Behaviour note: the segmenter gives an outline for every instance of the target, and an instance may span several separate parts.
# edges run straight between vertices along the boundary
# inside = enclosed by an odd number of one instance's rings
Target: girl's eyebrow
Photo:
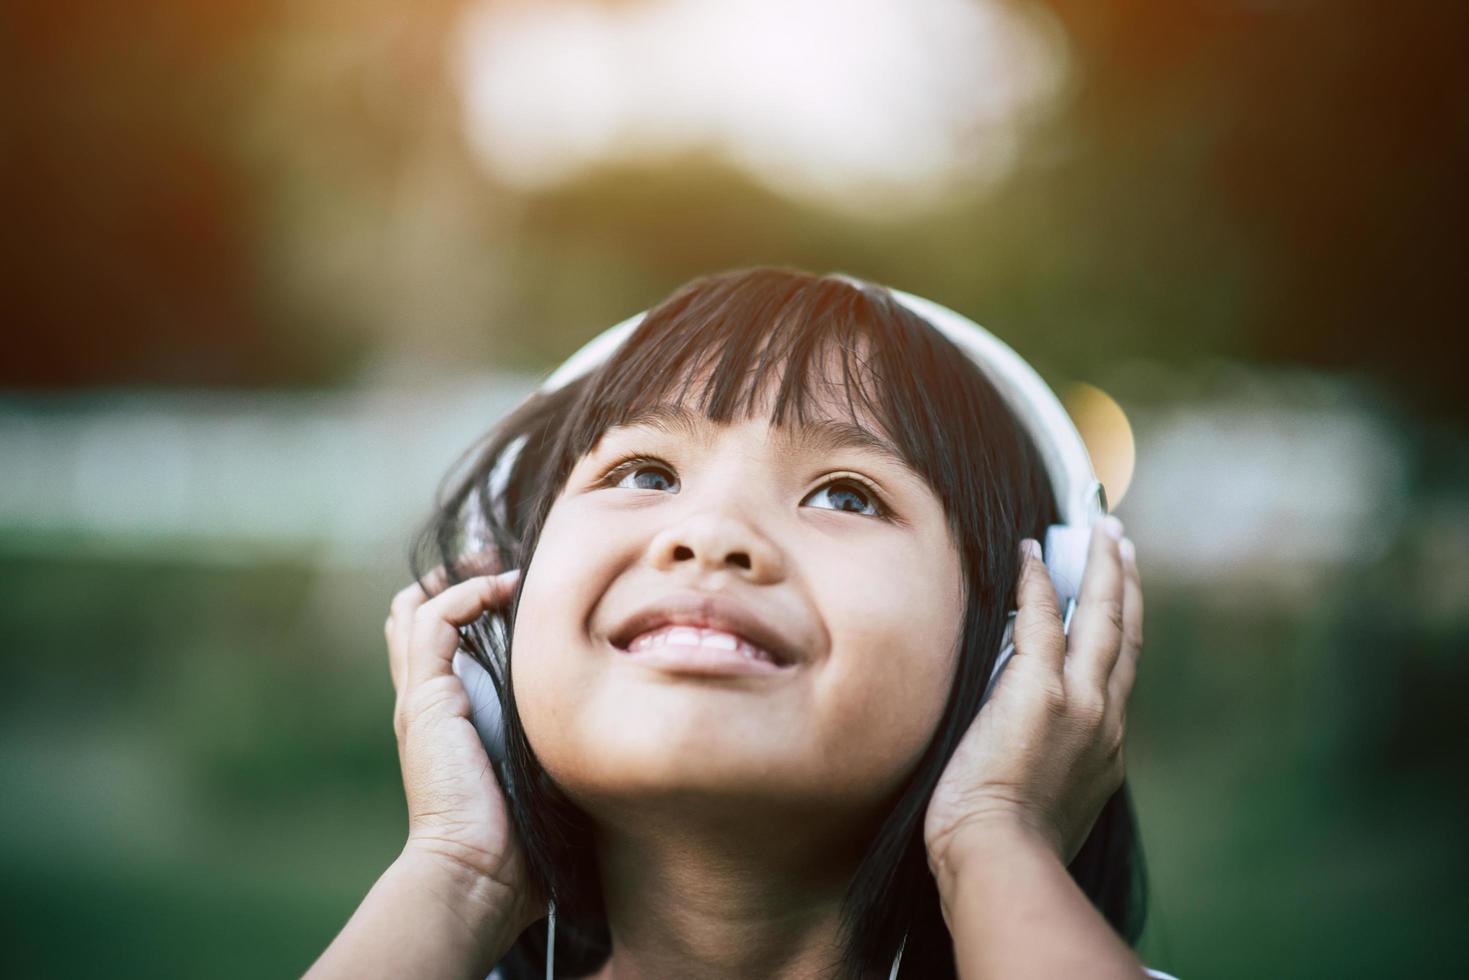
[[[693,439],[701,439],[707,435],[702,429],[700,415],[679,404],[666,402],[660,402],[637,412],[625,420],[612,427],[614,429],[628,427],[644,426],[654,428],[672,434],[681,434]]]
[[[844,449],[868,452],[896,465],[915,477],[923,479],[906,458],[886,439],[856,422],[837,419],[817,419],[793,426],[776,427],[791,448],[818,453]],[[701,414],[676,403],[660,402],[636,413],[614,428],[644,426],[706,442],[712,435],[709,421]]]
[[[889,441],[865,427],[849,420],[829,419],[821,419],[808,422],[795,428],[789,437],[792,444],[819,453],[845,449],[866,452],[877,456],[899,467],[915,476],[919,476],[908,461]]]

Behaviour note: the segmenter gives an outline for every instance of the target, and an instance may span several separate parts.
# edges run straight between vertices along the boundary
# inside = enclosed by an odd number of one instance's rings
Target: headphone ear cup
[[[462,649],[453,654],[452,668],[463,684],[470,701],[472,722],[491,759],[498,768],[503,765],[506,755],[501,702],[490,674],[475,660]]]
[[[1085,567],[1091,534],[1090,527],[1056,524],[1047,528],[1043,551],[1044,560],[1058,599],[1058,606],[1063,618],[1063,628],[1069,631],[1071,613]],[[1017,613],[1013,609],[1008,615],[999,653],[981,700],[981,705],[989,699],[1002,671],[1014,653],[1014,627]]]
[[[1091,527],[1074,525],[1056,524],[1047,528],[1043,554],[1052,583],[1057,593],[1059,606],[1069,625],[1069,617],[1065,615],[1071,603],[1077,598],[1086,562],[1091,535]]]

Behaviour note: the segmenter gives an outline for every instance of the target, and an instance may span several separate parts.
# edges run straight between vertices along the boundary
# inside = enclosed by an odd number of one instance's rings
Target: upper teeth
[[[637,635],[627,647],[631,652],[665,645],[692,646],[738,652],[748,659],[771,660],[770,656],[763,650],[728,632],[714,629],[686,626],[667,626]]]

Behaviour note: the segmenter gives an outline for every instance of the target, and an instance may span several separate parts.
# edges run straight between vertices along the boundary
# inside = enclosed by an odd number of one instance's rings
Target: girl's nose
[[[754,584],[762,584],[779,580],[784,573],[780,552],[766,537],[746,522],[732,516],[707,512],[689,517],[662,531],[650,542],[650,562],[661,571],[673,571],[682,566],[698,572],[727,570]]]

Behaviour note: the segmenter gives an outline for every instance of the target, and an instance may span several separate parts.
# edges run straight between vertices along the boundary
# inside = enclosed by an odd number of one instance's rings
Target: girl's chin
[[[593,817],[609,819],[702,814],[715,824],[743,813],[753,819],[772,814],[835,812],[863,814],[883,801],[906,775],[902,759],[892,757],[879,746],[845,742],[844,760],[835,760],[829,740],[799,721],[801,715],[794,710],[726,712],[723,724],[716,713],[706,710],[661,710],[645,704],[614,713],[588,710],[578,720],[546,732],[530,732],[533,747],[550,777]]]
[[[599,731],[545,752],[538,748],[536,752],[557,783],[567,789],[612,796],[681,793],[723,795],[777,792],[805,793],[821,780],[823,768],[819,753],[798,751],[799,741],[742,737],[705,720],[643,717],[638,723],[630,720],[614,733]]]
[[[676,765],[652,765],[633,770],[614,769],[591,773],[565,774],[557,777],[557,783],[592,818],[616,821],[695,818],[717,824],[758,822],[761,814],[803,812],[820,813],[839,809],[831,794],[823,791],[815,772],[803,778],[781,776],[777,778],[756,766],[740,769],[727,765],[713,771],[693,769]]]

